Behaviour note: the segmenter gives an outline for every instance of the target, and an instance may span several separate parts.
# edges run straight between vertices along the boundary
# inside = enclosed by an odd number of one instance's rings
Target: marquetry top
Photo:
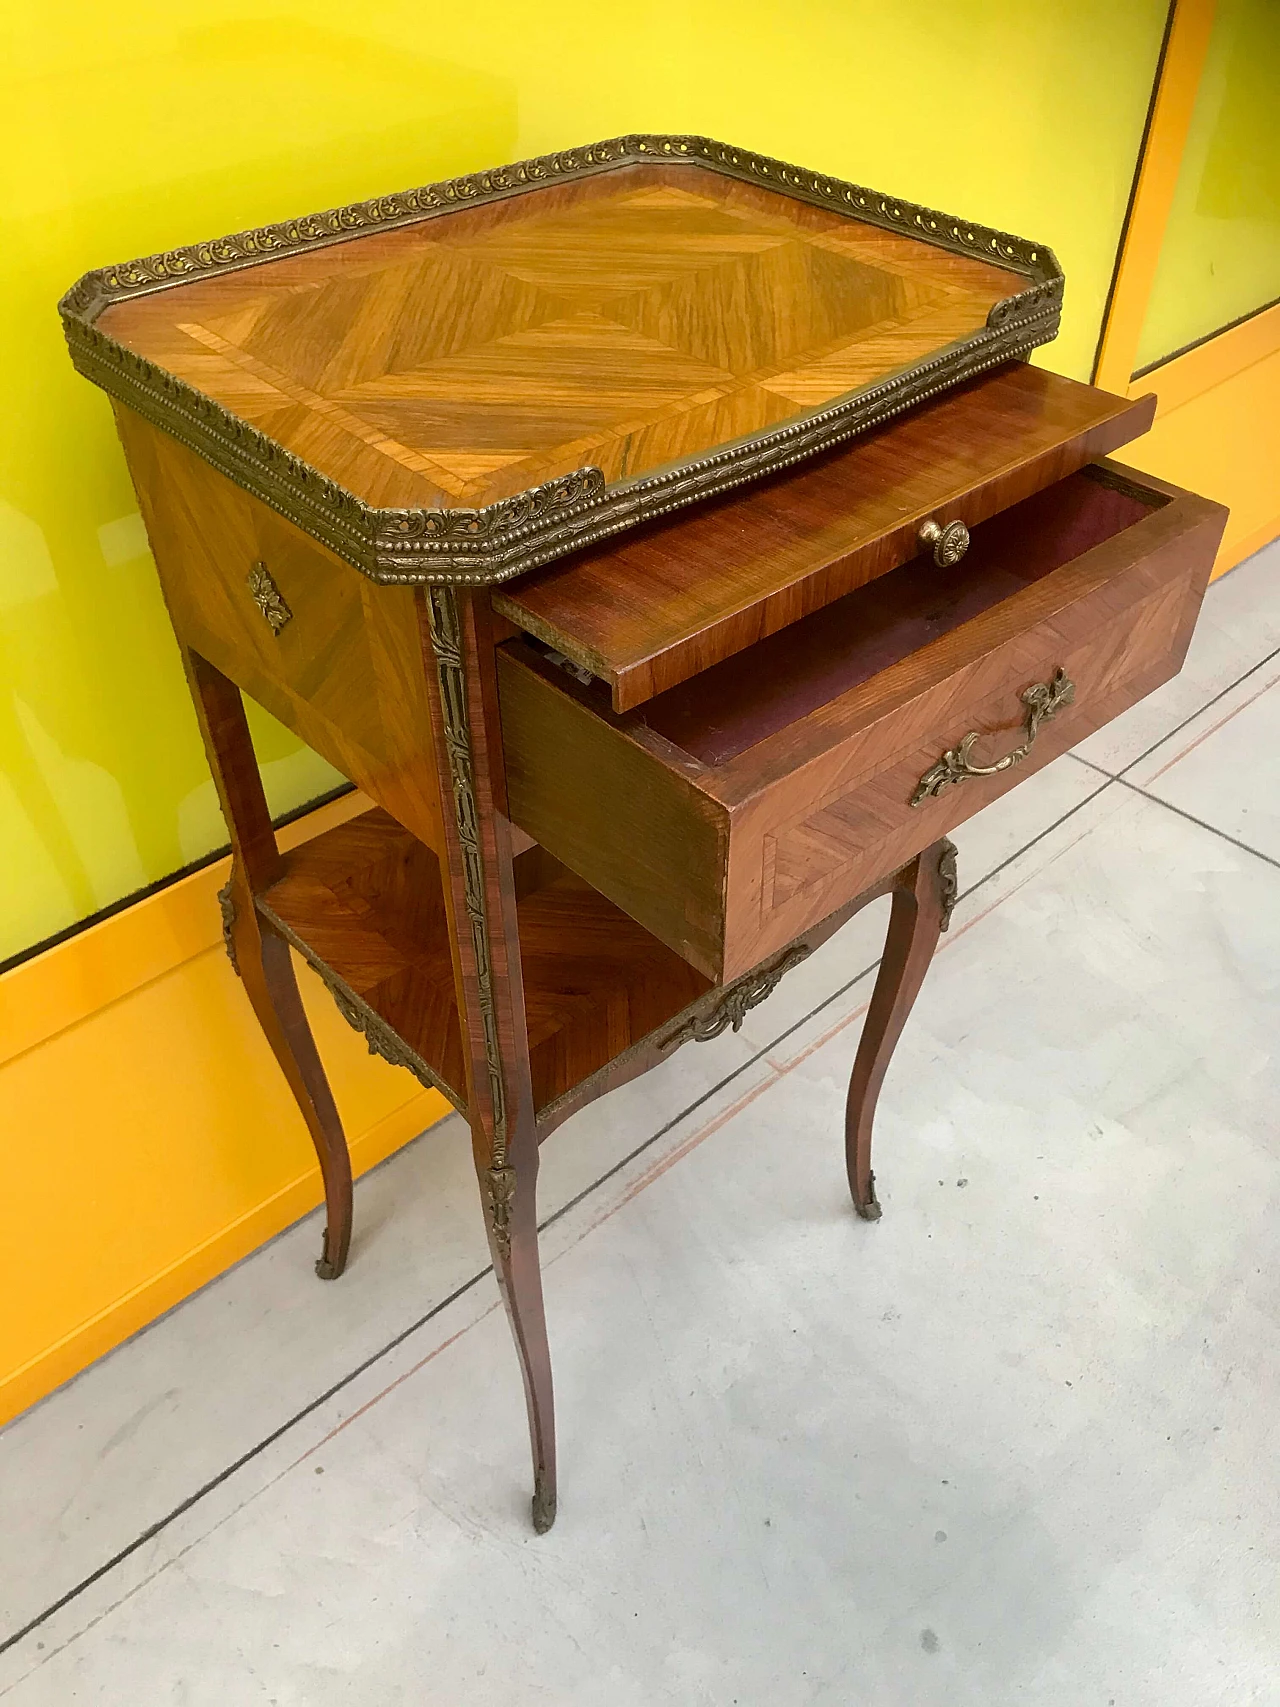
[[[497,579],[683,502],[794,461],[969,373],[1053,336],[1061,280],[1049,251],[697,139],[632,139],[546,160],[87,276],[63,305],[70,343],[83,370],[380,579]]]

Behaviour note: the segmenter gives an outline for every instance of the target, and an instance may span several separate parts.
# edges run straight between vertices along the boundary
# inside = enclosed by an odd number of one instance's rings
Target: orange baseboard
[[[1280,534],[1280,307],[1261,313],[1132,382],[1128,393],[1134,397],[1155,390],[1158,399],[1156,421],[1149,434],[1124,451],[1125,461],[1228,505],[1230,515],[1214,570],[1218,576]]]
[[[0,1423],[25,1409],[317,1205],[323,1197],[309,1137],[222,949],[216,892],[227,877],[223,860],[87,930],[0,977],[0,1129],[5,1136],[7,1194],[15,1212],[0,1261],[0,1287],[8,1303],[0,1324]],[[343,1117],[357,1173],[367,1170],[449,1112],[445,1100],[374,1056],[342,1020],[319,981],[304,967],[299,980]],[[368,806],[358,794],[326,806],[280,833],[283,846],[295,845]]]

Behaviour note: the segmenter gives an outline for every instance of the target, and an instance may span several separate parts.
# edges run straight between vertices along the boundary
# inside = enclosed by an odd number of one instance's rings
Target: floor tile
[[[0,1432],[0,1642],[371,1356],[489,1268],[467,1130],[454,1115],[357,1183],[353,1257],[341,1281],[324,1286],[312,1274],[320,1212],[305,1219]],[[745,1068],[748,1079],[771,1073],[745,1041],[728,1034],[712,1043],[681,1050],[671,1061],[571,1118],[543,1147],[538,1206],[545,1220],[638,1146],[677,1141],[664,1131],[691,1105],[729,1102],[739,1091],[716,1087]]]
[[[459,1333],[199,1535],[129,1583],[76,1639],[8,1655],[13,1707],[125,1702],[366,1707],[500,1702],[797,1707],[1075,1707],[1270,1707],[1280,1627],[1271,1569],[1280,1533],[1258,1475],[1280,1448],[1280,1322],[1275,1311],[1280,1165],[1273,1113],[1280,1087],[1280,872],[1152,801],[1109,793],[1080,813],[1085,833],[1052,835],[988,886],[996,901],[940,955],[900,1047],[877,1136],[886,1217],[870,1227],[850,1214],[837,1138],[845,1072],[840,1040],[685,1127],[677,1165],[628,1164],[606,1205],[581,1204],[558,1222],[545,1270],[559,1391],[563,1487],[560,1522],[542,1539],[527,1529],[523,1429],[501,1314],[472,1314]]]
[[[1209,586],[1184,668],[1178,676],[1076,748],[1078,756],[1112,774],[1125,770],[1218,695],[1280,649],[1280,541],[1273,542]]]
[[[1162,744],[1129,774],[1145,791],[1250,846],[1271,859],[1280,861],[1280,663],[1278,659],[1273,680],[1241,685],[1231,703],[1209,708],[1173,741]],[[1246,697],[1245,686],[1254,688]]]

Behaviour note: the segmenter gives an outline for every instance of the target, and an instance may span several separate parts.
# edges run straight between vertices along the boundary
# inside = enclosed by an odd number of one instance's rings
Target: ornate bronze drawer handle
[[[966,734],[956,747],[949,750],[922,776],[910,802],[916,808],[929,798],[938,796],[945,788],[966,778],[995,775],[1010,769],[1028,756],[1041,724],[1075,699],[1075,686],[1060,666],[1049,682],[1034,684],[1022,692],[1021,699],[1026,708],[1025,736],[1020,745],[993,764],[984,766],[971,761],[969,754],[981,735],[977,730]]]
[[[963,521],[956,520],[941,526],[930,518],[920,526],[917,537],[922,546],[931,547],[935,564],[941,568],[953,566],[965,555],[970,543],[969,531]]]

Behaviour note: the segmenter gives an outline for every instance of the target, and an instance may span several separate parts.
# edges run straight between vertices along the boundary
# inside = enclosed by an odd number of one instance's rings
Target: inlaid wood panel
[[[904,417],[806,465],[535,572],[494,596],[496,609],[610,685],[614,710],[627,710],[859,587],[919,553],[918,526],[927,517],[964,521],[970,528],[1147,430],[1155,399],[1126,400],[1026,364],[1014,363],[919,406]]]
[[[785,939],[792,916],[806,916],[869,867],[900,862],[899,850],[915,846],[921,826],[943,825],[944,830],[1103,724],[1177,670],[1198,604],[1185,573],[1132,602],[1116,601],[1114,621],[1091,632],[1080,611],[1071,608],[1002,646],[979,665],[961,671],[917,710],[936,731],[905,752],[897,749],[898,734],[868,733],[868,747],[878,734],[895,744],[886,764],[876,755],[828,782],[816,774],[797,783],[795,793],[805,804],[764,832],[759,847],[748,853],[749,821],[744,817],[738,848],[746,857],[742,871],[729,875],[758,906],[764,940]],[[1019,746],[1026,734],[1019,686],[1049,681],[1061,667],[1076,690],[1073,704],[1043,725],[1025,762],[999,776],[966,780],[914,809],[910,803],[918,783],[943,752],[974,728],[983,735],[973,754],[975,764],[990,764]]]
[[[97,321],[105,333],[192,385],[370,504],[391,507],[480,507],[588,464],[612,481],[630,478],[814,410],[980,330],[994,304],[1026,288],[1026,276],[713,173],[657,164],[627,166],[474,208],[110,304]]]
[[[751,968],[1175,672],[1181,663],[1225,518],[1222,508],[1132,472],[1090,468],[977,527],[962,573],[941,579],[930,565],[908,564],[624,716],[611,711],[603,684],[582,685],[524,640],[507,641],[498,654],[510,805],[515,822],[713,979],[728,980]],[[972,730],[981,736],[974,762],[988,764],[1021,741],[1025,690],[1062,667],[1076,684],[1075,700],[1042,726],[1025,762],[996,776],[963,780],[916,808],[911,798],[924,772]]]
[[[434,771],[424,757],[432,750],[416,590],[376,586],[299,529],[235,486],[184,447],[119,404],[116,418],[175,629],[181,638],[433,847],[439,845],[439,806]],[[249,577],[261,563],[283,599],[288,618],[276,633],[253,596]]]
[[[519,934],[535,1104],[540,1112],[605,1068],[708,991],[710,981],[577,876],[562,868],[518,903]]]
[[[370,811],[284,856],[284,876],[261,897],[268,916],[280,920],[308,956],[373,1010],[444,1085],[459,1105],[464,1104],[465,1069],[439,863],[434,854],[383,811]],[[597,892],[535,847],[515,860],[518,926],[534,1100],[539,1110],[557,1102],[706,993],[709,981]]]

